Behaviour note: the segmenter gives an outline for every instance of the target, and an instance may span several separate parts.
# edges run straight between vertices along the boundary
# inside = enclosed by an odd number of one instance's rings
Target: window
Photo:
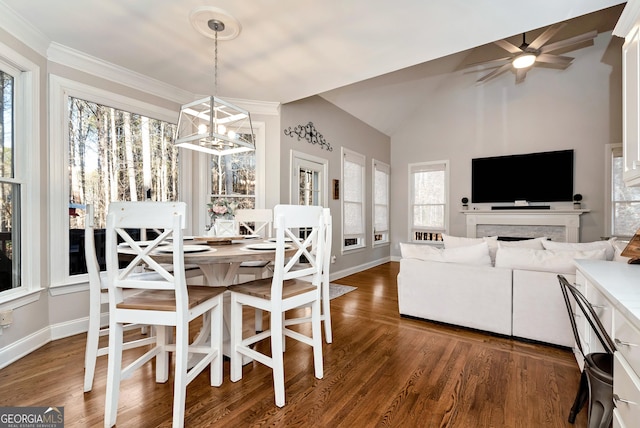
[[[607,188],[609,194],[607,200],[610,201],[609,214],[609,222],[608,233],[612,236],[624,238],[631,238],[640,227],[640,187],[626,187],[623,180],[623,159],[622,146],[619,144],[607,146],[608,157],[609,161],[607,166],[609,181]]]
[[[40,144],[38,103],[39,97],[39,67],[4,45],[0,43],[0,242],[0,302],[12,301],[11,309],[39,299],[39,293],[32,293],[40,288],[40,214],[40,191],[38,185],[40,178]]]
[[[365,193],[364,183],[365,179],[365,157],[362,155],[343,148],[342,178],[343,188],[343,199],[342,203],[343,223],[342,233],[343,235],[343,244],[342,249],[347,250],[361,248],[365,245],[364,233],[365,227],[364,207]]]
[[[252,151],[223,156],[211,156],[211,199],[224,198],[235,204],[238,208],[249,209],[256,208],[256,152]]]
[[[387,164],[374,159],[372,162],[373,166],[373,239],[372,241],[374,246],[387,243],[389,242],[389,193],[390,171],[390,166]]]
[[[89,202],[94,207],[96,231],[96,244],[98,253],[102,254],[104,232],[109,203],[113,201],[138,201],[149,199],[160,201],[177,200],[178,164],[178,149],[172,143],[176,125],[148,117],[73,97],[68,97],[69,131],[68,163],[69,177],[69,271],[70,275],[86,273],[86,264],[84,256],[84,216],[79,213]]]
[[[122,96],[52,75],[50,99],[51,170],[50,193],[51,217],[49,221],[51,237],[50,257],[52,266],[59,267],[51,270],[53,287],[86,281],[86,264],[84,258],[84,207],[89,203],[94,206],[96,222],[96,243],[98,254],[104,242],[100,235],[105,224],[109,202],[117,200],[177,200],[181,192],[179,178],[183,162],[178,160],[178,151],[172,144],[177,113]]]
[[[448,206],[448,161],[439,161],[423,163],[409,164],[410,204],[409,210],[410,216],[410,241],[442,241],[442,234],[447,232]]]

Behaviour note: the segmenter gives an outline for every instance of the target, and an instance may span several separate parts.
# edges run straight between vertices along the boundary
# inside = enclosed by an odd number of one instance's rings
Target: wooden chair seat
[[[228,287],[229,291],[235,292],[260,298],[264,299],[271,300],[271,296],[272,282],[271,278],[262,279],[253,281]],[[296,279],[291,279],[283,281],[283,286],[282,295],[283,299],[293,297],[314,290],[316,287],[309,282]]]
[[[122,302],[117,304],[117,308],[122,309],[133,309],[163,311],[176,311],[175,291],[171,290],[146,290],[127,297]],[[189,286],[187,288],[189,300],[188,308],[191,309],[212,298],[227,291],[225,287]]]

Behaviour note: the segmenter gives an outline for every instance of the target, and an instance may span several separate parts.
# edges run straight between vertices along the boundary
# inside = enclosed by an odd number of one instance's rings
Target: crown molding
[[[193,95],[189,92],[148,77],[144,75],[116,65],[74,49],[68,47],[52,41],[47,51],[47,57],[49,61],[73,68],[80,71],[143,91],[144,92],[182,104],[194,100]]]
[[[0,28],[1,28],[45,58],[46,52],[49,45],[50,41],[44,34],[3,2],[0,0]]]
[[[635,24],[638,17],[640,13],[640,1],[634,1],[636,2],[629,1],[625,6],[621,15],[619,18],[617,23],[613,30],[612,34],[619,37],[625,38],[626,36],[631,30]]]

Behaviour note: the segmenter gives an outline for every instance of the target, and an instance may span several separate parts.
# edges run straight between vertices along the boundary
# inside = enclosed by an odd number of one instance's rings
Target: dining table
[[[183,237],[184,260],[185,266],[192,265],[199,267],[203,274],[206,285],[226,287],[233,284],[240,265],[244,262],[251,261],[275,261],[276,244],[274,239],[266,240],[260,237],[240,235],[223,239],[218,239],[214,237],[195,237],[187,236]],[[230,340],[230,293],[226,292],[224,296],[223,310],[224,326],[223,330],[224,354],[230,356],[229,344]],[[156,262],[169,264],[173,262],[173,256],[170,246],[161,246],[149,254]],[[209,330],[210,324],[204,319],[202,328],[194,340],[194,345],[201,344],[205,338],[209,336]],[[126,245],[121,245],[118,252],[124,256],[133,254],[132,250]],[[292,256],[296,251],[293,247],[285,250],[285,256]],[[249,363],[251,359],[245,358],[242,362]]]

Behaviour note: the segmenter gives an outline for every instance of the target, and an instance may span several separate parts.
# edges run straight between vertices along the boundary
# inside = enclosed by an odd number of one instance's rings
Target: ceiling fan
[[[571,50],[576,49],[578,44],[588,42],[593,45],[593,39],[598,35],[596,30],[546,45],[545,44],[567,23],[559,23],[551,26],[530,43],[526,43],[524,32],[522,45],[517,46],[505,40],[494,41],[494,44],[509,52],[509,56],[502,58],[469,65],[470,66],[502,64],[498,65],[496,69],[478,79],[477,83],[485,82],[501,74],[510,69],[514,69],[516,74],[516,83],[521,83],[525,78],[528,71],[535,65],[542,65],[565,70],[575,58],[551,53],[560,50]]]

